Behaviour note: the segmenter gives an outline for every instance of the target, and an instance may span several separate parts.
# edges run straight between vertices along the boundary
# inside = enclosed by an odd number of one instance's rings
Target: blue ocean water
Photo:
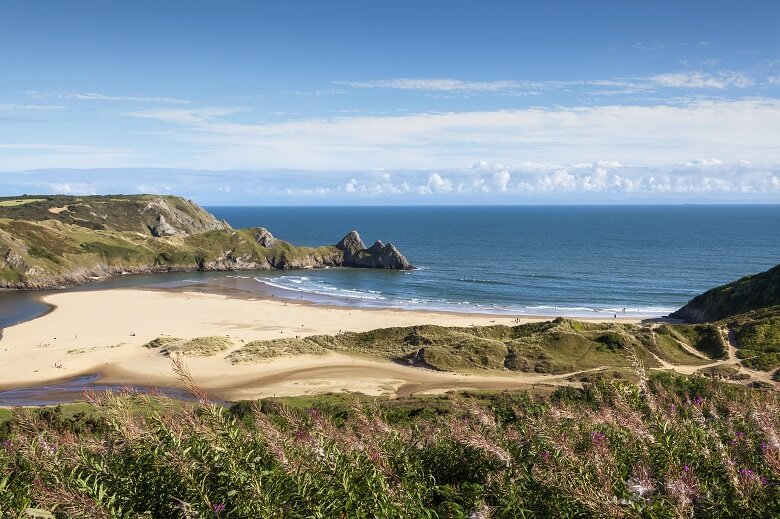
[[[780,263],[780,205],[746,206],[689,206],[553,206],[453,207],[208,207],[217,217],[226,219],[233,227],[265,226],[277,237],[301,246],[336,242],[351,229],[357,229],[368,247],[376,239],[394,243],[417,268],[412,272],[336,269],[251,274],[256,282],[281,289],[304,299],[325,297],[337,301],[378,306],[540,315],[592,316],[613,314],[651,316],[666,315],[702,291],[751,273],[762,271]]]

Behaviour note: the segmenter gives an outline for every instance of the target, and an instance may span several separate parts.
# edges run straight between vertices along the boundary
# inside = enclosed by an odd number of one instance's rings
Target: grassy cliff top
[[[780,304],[780,265],[765,272],[744,277],[738,280],[712,289],[696,297],[678,311],[674,312],[671,316],[693,322],[707,322],[719,320],[752,311]]]
[[[56,221],[96,230],[128,231],[141,233],[147,235],[154,229],[166,228],[169,234],[185,235],[212,230],[230,228],[227,224],[218,220],[212,215],[193,202],[180,197],[167,195],[116,195],[94,196],[42,195],[25,195],[18,197],[0,197],[0,219],[10,219],[36,222],[45,221]]]

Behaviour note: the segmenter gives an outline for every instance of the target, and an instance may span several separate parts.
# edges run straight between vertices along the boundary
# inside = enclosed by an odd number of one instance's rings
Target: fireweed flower
[[[703,398],[700,396],[698,396],[694,398],[693,403],[698,406],[702,404],[703,402]]]
[[[226,506],[225,503],[217,503],[212,506],[214,513],[218,515],[225,510]]]

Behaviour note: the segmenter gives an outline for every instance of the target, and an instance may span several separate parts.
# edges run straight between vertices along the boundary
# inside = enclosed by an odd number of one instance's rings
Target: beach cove
[[[44,316],[6,328],[0,346],[0,389],[37,385],[84,375],[100,374],[100,383],[171,387],[178,386],[177,376],[171,370],[170,359],[142,345],[161,337],[180,337],[186,339],[215,336],[226,337],[234,346],[216,356],[186,358],[186,364],[205,389],[226,400],[341,391],[355,391],[368,394],[391,394],[406,384],[415,384],[419,391],[464,388],[516,389],[557,376],[516,373],[485,376],[459,375],[403,366],[392,363],[337,354],[291,356],[253,364],[232,364],[224,357],[245,343],[260,339],[279,339],[427,324],[446,326],[464,326],[513,325],[544,320],[540,318],[416,311],[335,307],[291,302],[273,298],[239,297],[189,288],[180,290],[120,289],[55,293],[43,296],[42,301],[55,308]]]

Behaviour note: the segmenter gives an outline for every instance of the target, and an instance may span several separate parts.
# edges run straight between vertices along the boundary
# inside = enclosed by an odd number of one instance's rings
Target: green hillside
[[[297,247],[276,238],[265,228],[233,229],[191,201],[175,196],[142,195],[90,196],[36,196],[0,198],[0,288],[50,288],[84,283],[92,278],[128,273],[200,270],[247,270],[312,268],[328,266],[350,266],[345,251],[330,245],[319,247]],[[381,268],[412,268],[392,245],[364,250],[358,236],[357,241],[361,263],[353,266]]]
[[[780,265],[765,272],[744,277],[738,280],[712,289],[696,297],[683,307],[670,316],[692,322],[702,322],[715,321],[747,312],[780,304]]]

